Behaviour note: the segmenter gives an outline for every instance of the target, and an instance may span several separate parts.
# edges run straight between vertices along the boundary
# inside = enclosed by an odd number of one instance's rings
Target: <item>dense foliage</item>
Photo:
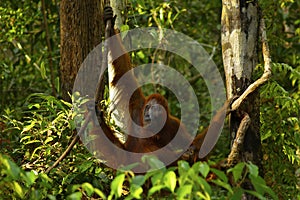
[[[226,171],[214,169],[212,165],[226,157],[229,150],[229,142],[225,130],[208,163],[200,162],[190,166],[185,162],[179,162],[177,172],[174,167],[155,172],[150,172],[144,175],[135,175],[131,171],[115,172],[93,157],[82,144],[77,144],[69,156],[48,175],[43,173],[62,153],[70,141],[74,133],[72,104],[59,99],[59,92],[59,2],[46,0],[4,0],[0,6],[0,86],[1,90],[0,111],[0,199],[18,199],[22,198],[37,199],[74,199],[98,197],[112,199],[121,198],[134,199],[144,198],[155,199],[163,198],[172,199],[209,199],[213,198],[224,199],[240,199],[243,192],[242,183],[245,177],[249,177],[256,191],[245,191],[261,198],[300,199],[300,53],[300,21],[299,16],[300,2],[291,0],[270,1],[259,1],[267,23],[267,28],[273,62],[272,69],[273,75],[270,81],[260,89],[261,97],[261,132],[263,149],[264,179],[259,176],[257,167],[249,163],[241,163]],[[221,2],[216,0],[192,1],[153,1],[131,0],[127,14],[129,27],[144,26],[155,26],[177,30],[199,41],[211,55],[222,71],[222,61],[220,41],[220,26]],[[203,80],[198,79],[194,83],[195,90],[205,114],[201,118],[201,130],[209,123],[210,111],[210,99]],[[168,63],[191,80],[197,75],[188,64],[175,57]],[[150,63],[152,58],[147,56],[145,51],[132,54],[135,64]],[[171,102],[171,112],[178,116],[179,109],[177,102],[164,88],[158,88]],[[253,78],[256,79],[262,74],[263,66],[258,65]],[[158,160],[151,158],[147,159],[150,165],[161,165]],[[227,179],[230,174],[233,180]]]

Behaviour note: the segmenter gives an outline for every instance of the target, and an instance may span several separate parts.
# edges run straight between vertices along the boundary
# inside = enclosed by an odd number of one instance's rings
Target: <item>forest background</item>
[[[238,199],[244,191],[241,186],[243,169],[247,169],[249,177],[253,176],[252,182],[256,187],[252,194],[259,198],[300,199],[300,116],[300,2],[291,0],[265,0],[259,2],[266,24],[272,60],[272,77],[260,90],[260,116],[264,179],[258,177],[257,167],[248,163],[240,164],[228,171],[215,170],[209,166],[227,157],[229,150],[229,138],[227,125],[208,163],[198,163],[191,167],[182,162],[178,167],[179,174],[174,173],[173,168],[163,170],[157,174],[133,175],[130,171],[115,173],[95,158],[79,143],[74,147],[70,155],[50,174],[43,173],[62,153],[72,138],[75,128],[71,104],[61,99],[60,80],[60,28],[59,1],[53,0],[2,0],[0,7],[0,98],[0,199],[16,199],[20,198],[41,199],[47,198],[51,199],[112,198],[125,198],[129,199],[146,197],[154,199],[165,197],[162,191],[166,190],[169,198],[185,198],[194,199],[227,198]],[[127,2],[125,23],[129,28],[156,26],[175,30],[184,33],[200,43],[212,57],[222,73],[221,18],[222,2],[217,0],[189,1],[144,1],[132,0]],[[206,87],[199,87],[196,91],[200,105],[206,114],[202,116],[200,130],[209,125],[210,109],[210,100]],[[193,72],[179,59],[171,65],[189,80],[193,79]],[[151,62],[147,56],[139,53],[133,55],[135,65]],[[169,103],[173,114],[177,116],[180,109],[176,101],[169,97]],[[254,81],[263,74],[262,57],[253,76]],[[218,175],[211,185],[206,183],[205,178],[210,171]],[[195,180],[184,182],[191,169],[197,174]],[[150,178],[153,184],[145,195],[144,183]],[[234,173],[234,184],[230,183],[225,174]],[[196,84],[205,86],[204,80],[199,79]],[[165,95],[163,87],[157,90]]]

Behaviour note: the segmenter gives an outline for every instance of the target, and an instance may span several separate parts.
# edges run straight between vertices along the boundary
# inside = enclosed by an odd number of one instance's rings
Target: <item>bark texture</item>
[[[241,95],[253,81],[251,78],[253,70],[257,64],[258,60],[259,28],[260,15],[257,0],[252,1],[242,0],[223,0],[222,19],[222,48],[223,60],[226,77],[227,96],[230,98],[236,95]],[[239,157],[239,161],[252,162],[257,165],[262,169],[261,164],[261,148],[260,129],[259,106],[259,93],[256,91],[249,95],[239,109],[231,115],[230,120],[232,143],[234,142],[241,120],[245,115],[240,113],[247,113],[251,120],[251,122],[247,130]]]
[[[60,28],[61,32],[60,51],[61,55],[60,64],[60,76],[61,80],[62,96],[64,100],[70,101],[69,93],[71,93],[76,75],[82,63],[91,50],[98,45],[101,41],[101,31],[103,26],[102,13],[102,7],[101,1],[95,0],[75,0],[77,1],[69,0],[62,0],[60,3]]]

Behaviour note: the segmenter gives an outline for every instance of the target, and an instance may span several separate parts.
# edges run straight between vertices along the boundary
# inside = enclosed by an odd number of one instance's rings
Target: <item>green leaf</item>
[[[141,199],[141,195],[143,192],[143,190],[141,186],[135,185],[134,184],[130,186],[130,195],[128,196],[129,197],[124,199],[130,199],[134,198],[137,199]]]
[[[47,137],[47,139],[43,142],[46,144],[49,142],[53,141],[53,137]]]
[[[161,22],[164,23],[164,11],[162,7],[159,9],[160,16],[159,14]]]
[[[53,195],[48,194],[47,197],[51,200],[56,200],[56,197]]]
[[[37,121],[32,120],[30,124],[26,126],[25,125],[22,131],[21,134],[30,130],[35,126],[36,122]]]
[[[186,199],[190,199],[189,196],[191,195],[193,186],[191,185],[184,185],[179,188],[178,189],[176,193],[177,195],[177,199],[180,200]]]
[[[251,163],[249,164],[247,164],[248,170],[249,168],[249,173],[254,176],[258,176],[259,171],[257,166]]]
[[[44,149],[44,146],[40,146],[36,148],[35,148],[31,156],[31,158],[32,160],[34,156],[40,156],[36,154],[37,151],[41,149]]]
[[[21,142],[25,141],[26,140],[31,138],[32,136],[31,135],[27,135],[27,136],[22,137],[20,141]]]
[[[38,109],[42,106],[41,105],[37,103],[33,104],[29,104],[28,107],[30,109],[32,109],[34,107]]]
[[[45,63],[43,62],[41,62],[40,70],[42,78],[45,79],[46,79],[46,74]]]
[[[278,199],[277,195],[274,192],[271,188],[267,186],[265,181],[262,177],[258,176],[254,176],[251,174],[250,173],[249,177],[255,189],[259,194],[264,195],[262,194],[267,193],[272,196],[273,199]]]
[[[84,172],[90,168],[93,164],[93,162],[89,161],[85,162],[84,162],[79,166],[78,167],[78,168],[80,172]]]
[[[217,178],[220,178],[223,182],[227,183],[228,181],[228,179],[225,173],[222,171],[212,168],[211,167],[211,171],[219,177]]]
[[[67,195],[67,200],[81,200],[82,196],[82,193],[80,192],[76,192],[72,194],[68,196]]]
[[[211,180],[211,182],[226,189],[227,190],[232,194],[233,194],[233,191],[230,185],[231,184],[229,184],[226,182],[220,181],[222,180],[216,179],[218,180]]]
[[[235,166],[227,171],[228,172],[232,172],[235,183],[241,178],[242,173],[245,166],[245,163],[241,162],[242,163],[239,163]]]
[[[13,162],[8,158],[6,157],[0,157],[0,161],[1,159],[3,164],[6,168],[6,173],[10,176],[15,180],[18,179],[21,171],[19,167]]]
[[[98,188],[94,188],[94,192],[103,199],[106,199],[106,197],[104,193],[100,190]]]
[[[179,175],[178,180],[179,186],[184,186],[182,185],[190,184],[191,182],[189,178],[189,172],[190,170],[194,171],[195,170],[191,169],[189,163],[185,161],[179,161],[178,164],[178,173]]]
[[[175,189],[176,185],[176,175],[174,171],[168,171],[164,176],[164,183],[167,188],[170,189],[171,192],[173,193]]]
[[[43,143],[39,140],[31,140],[25,143],[24,144],[26,145],[36,143]]]
[[[13,182],[14,190],[21,198],[24,198],[24,193],[22,188],[19,184],[19,183],[15,181]]]
[[[205,162],[198,162],[199,164],[199,170],[203,177],[206,178],[210,170],[210,169],[209,165]]]
[[[154,156],[143,156],[142,159],[143,162],[145,162],[150,165],[151,169],[154,170],[165,168],[165,164],[156,157]]]
[[[42,182],[48,183],[52,183],[54,181],[48,177],[47,174],[43,173],[39,173],[41,174],[38,174],[39,178],[41,178]]]
[[[30,56],[26,54],[25,56],[27,64],[28,63],[32,62],[31,61],[31,60]]]
[[[121,25],[120,30],[122,32],[128,31],[130,28],[127,24],[123,24],[125,25]]]
[[[24,178],[26,182],[27,185],[29,186],[33,184],[34,182],[35,184],[35,180],[39,177],[33,172],[35,171],[28,171],[30,172],[25,172],[25,177]]]
[[[139,166],[139,163],[134,163],[124,166],[120,167],[119,170],[124,171],[129,171],[138,166]]]
[[[273,135],[271,130],[268,130],[264,133],[262,133],[261,140],[262,141],[263,141],[271,137],[272,135],[273,137]]]
[[[62,103],[70,108],[72,107],[72,104],[66,101],[62,100],[60,100]]]
[[[129,27],[128,25],[122,25],[121,28],[121,38],[124,39],[128,33]]]
[[[91,184],[86,182],[87,183],[83,183],[82,186],[82,187],[86,192],[89,197],[91,197],[94,192],[94,188]]]
[[[263,195],[258,192],[249,190],[246,190],[244,191],[258,198],[259,199],[261,199],[266,200],[266,199]]]
[[[151,188],[148,193],[148,196],[150,196],[164,188],[166,187],[163,185],[158,185],[151,187]]]
[[[115,195],[117,198],[121,197],[123,189],[122,186],[125,179],[125,174],[121,174],[117,176],[116,176],[112,182],[111,185],[111,195]]]
[[[143,51],[140,51],[136,53],[139,58],[143,60],[143,58],[144,60],[146,56],[145,55]]]
[[[244,190],[241,188],[236,188],[236,190],[235,190],[233,195],[231,196],[230,200],[241,200],[242,198],[242,194],[243,196]]]
[[[178,164],[178,172],[180,176],[186,173],[190,168],[189,163],[185,161],[179,161]]]
[[[131,181],[131,185],[132,184],[139,186],[142,186],[145,182],[145,177],[142,175],[136,175],[138,176],[134,176]]]
[[[75,185],[71,185],[71,191],[74,192],[79,188],[80,188],[80,184],[73,184]]]
[[[151,177],[151,183],[154,185],[161,184],[163,176],[163,172],[159,170],[158,171],[157,170],[155,174],[155,170]]]
[[[145,4],[144,0],[136,0],[137,4],[138,5],[143,8],[147,7],[145,5]]]
[[[212,192],[211,187],[207,182],[206,180],[200,177],[195,177],[194,179],[196,183],[198,183],[201,188],[202,188],[204,192],[210,195]]]

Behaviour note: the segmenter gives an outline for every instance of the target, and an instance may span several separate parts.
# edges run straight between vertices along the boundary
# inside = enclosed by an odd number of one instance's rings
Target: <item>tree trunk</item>
[[[101,1],[95,0],[75,0],[77,1],[69,0],[62,0],[60,3],[60,28],[61,32],[60,51],[61,55],[60,64],[60,76],[62,92],[62,98],[65,100],[70,101],[70,96],[73,86],[77,73],[82,63],[91,50],[95,47],[101,42],[102,19],[103,3],[101,5]]]
[[[114,15],[118,16],[117,17],[115,22],[115,26],[119,29],[120,29],[122,25],[123,25],[127,18],[127,14],[126,7],[128,4],[127,0],[111,0],[110,2],[113,9]]]
[[[223,7],[222,10],[222,50],[223,60],[226,77],[227,96],[230,98],[236,95],[241,95],[252,82],[252,73],[258,61],[259,22],[260,16],[257,0],[250,1],[244,0],[222,0]],[[236,136],[237,131],[244,114],[246,113],[250,116],[251,122],[246,132],[244,140],[238,161],[252,162],[262,169],[261,164],[261,148],[260,129],[259,106],[259,93],[256,91],[247,97],[245,101],[237,111],[231,114],[230,119],[231,135],[232,143]]]

